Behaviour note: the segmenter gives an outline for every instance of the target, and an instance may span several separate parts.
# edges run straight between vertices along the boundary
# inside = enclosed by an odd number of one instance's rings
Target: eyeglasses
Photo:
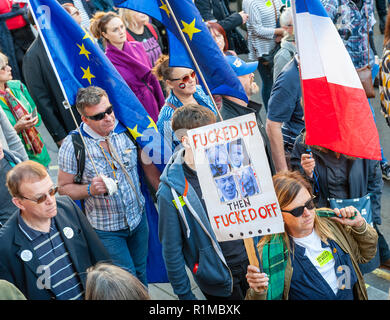
[[[100,120],[104,119],[106,114],[108,115],[112,114],[113,110],[113,106],[111,104],[105,111],[92,116],[89,116],[85,115],[86,118],[96,121],[100,121]]]
[[[35,202],[38,204],[40,204],[47,200],[47,194],[44,194],[36,199],[32,199],[22,196],[21,197],[21,198]],[[54,187],[50,188],[48,192],[49,196],[53,196],[57,193],[58,189],[58,186],[52,186]]]
[[[287,212],[291,214],[296,217],[300,217],[303,213],[305,208],[306,208],[309,210],[311,210],[315,208],[315,205],[313,200],[314,198],[315,197],[311,198],[302,206],[297,207],[289,211],[287,210],[282,210],[283,212]]]
[[[184,83],[187,83],[190,79],[191,77],[192,79],[195,78],[196,74],[195,71],[193,71],[188,75],[186,75],[181,78],[174,79],[170,79],[171,81],[175,81],[180,80]]]
[[[10,66],[7,64],[6,64],[0,68],[1,71],[3,71],[8,67]]]

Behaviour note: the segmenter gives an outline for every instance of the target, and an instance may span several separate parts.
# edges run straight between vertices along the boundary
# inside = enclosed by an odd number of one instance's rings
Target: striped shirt
[[[281,0],[244,0],[242,5],[243,9],[249,16],[247,23],[248,37],[249,59],[256,60],[260,57],[270,52],[275,47],[275,38],[274,34],[276,26],[275,11],[273,4],[274,2],[276,9],[276,14],[279,20],[280,14],[280,9],[282,4]]]
[[[367,23],[370,30],[372,29],[376,22],[374,15],[374,7],[373,0],[364,0],[361,10],[359,10],[356,4],[351,0],[321,0],[322,3],[329,16],[335,25],[351,58],[355,68],[359,68],[363,67],[369,63],[372,66],[375,62],[373,50],[368,45]],[[368,50],[370,50],[370,57],[368,57]]]
[[[78,10],[80,14],[81,18],[81,27],[86,29],[87,30],[89,29],[90,25],[90,20],[88,15],[85,9],[81,0],[73,0],[74,5]]]
[[[74,267],[60,234],[56,226],[54,219],[51,219],[50,231],[48,233],[37,231],[29,227],[24,221],[19,213],[18,219],[19,227],[29,241],[30,241],[34,251],[32,254],[36,254],[42,267],[41,272],[42,274],[48,277],[42,282],[46,289],[50,289],[58,300],[79,300],[83,299],[83,288],[78,275]]]
[[[111,141],[134,184],[137,194],[135,194],[119,164],[112,158],[109,152],[102,150],[99,143],[105,139],[93,132],[91,128],[82,122],[81,130],[88,149],[99,173],[104,174],[105,176],[117,181],[118,191],[114,194],[109,196],[101,195],[92,196],[85,199],[85,211],[88,219],[94,229],[105,231],[115,231],[127,229],[133,230],[137,227],[141,220],[145,201],[140,188],[140,182],[137,169],[137,148],[125,132],[120,130],[118,125],[109,135]],[[74,176],[77,172],[77,164],[71,134],[65,138],[65,139],[59,151],[58,160],[59,169]],[[95,170],[88,156],[86,156],[85,163],[85,167],[82,179],[82,184],[88,185],[96,175]],[[115,170],[110,166],[114,163]],[[140,207],[137,200],[140,200]]]

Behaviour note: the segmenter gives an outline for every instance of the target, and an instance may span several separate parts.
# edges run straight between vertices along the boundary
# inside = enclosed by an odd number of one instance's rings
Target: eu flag
[[[223,54],[218,47],[211,35],[198,10],[192,0],[169,0],[169,4],[177,19],[180,27],[184,34],[188,43],[209,87],[212,94],[216,94],[232,96],[248,102],[248,99],[242,86],[235,73],[225,60]],[[119,7],[126,8],[144,13],[154,18],[159,21],[166,27],[168,31],[170,55],[170,65],[186,67],[194,69],[193,65],[185,48],[182,39],[165,0],[114,0],[114,6]]]
[[[65,94],[70,104],[75,105],[77,92],[80,87],[86,87],[91,85],[103,88],[107,93],[110,101],[113,106],[116,117],[131,133],[143,150],[161,171],[168,160],[163,158],[163,151],[161,147],[162,138],[158,132],[156,125],[130,88],[97,44],[95,39],[86,31],[82,29],[66,11],[55,0],[31,0],[30,3],[45,44],[49,52]]]
[[[84,31],[60,5],[56,0],[29,0],[31,10],[35,19],[49,58],[52,62],[65,96],[71,105],[75,104],[77,92],[80,87],[86,87],[91,85],[103,88],[107,93],[110,101],[113,106],[116,117],[120,122],[122,126],[130,131],[142,149],[151,159],[156,166],[162,171],[165,162],[163,156],[161,145],[162,138],[158,132],[155,124],[142,105],[123,79],[88,32]],[[140,172],[141,188],[146,201],[145,207],[149,225],[149,246],[147,272],[148,282],[168,282],[165,266],[162,256],[162,251],[157,234],[158,214],[146,187],[146,183],[142,172]]]

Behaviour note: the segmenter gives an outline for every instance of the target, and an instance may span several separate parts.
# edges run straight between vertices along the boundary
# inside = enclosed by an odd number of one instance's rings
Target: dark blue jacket
[[[182,300],[197,299],[191,291],[190,281],[185,269],[185,265],[193,272],[194,280],[202,291],[210,295],[226,297],[232,293],[232,276],[212,228],[205,210],[193,187],[186,181],[182,165],[182,157],[184,149],[181,149],[172,156],[171,161],[165,168],[160,178],[160,183],[157,194],[159,217],[159,236],[163,249],[163,254],[168,273],[168,277],[175,293]],[[182,197],[186,204],[182,207],[183,211],[177,210],[173,202],[175,193],[178,197]],[[194,273],[194,267],[198,263],[197,273]]]
[[[348,170],[349,174],[348,178],[349,196],[351,198],[359,198],[371,193],[371,205],[374,224],[381,225],[381,198],[383,183],[379,161],[357,158],[354,160],[348,160]],[[321,152],[313,148],[311,148],[312,153],[316,163],[315,168],[319,181],[319,192],[316,199],[318,207],[329,207],[329,203],[327,199],[329,198],[328,181],[326,165],[326,153]],[[301,154],[306,153],[307,146],[303,143],[303,134],[301,133],[297,138],[291,156],[291,165],[293,170],[298,170],[304,174],[304,172],[301,166]]]
[[[30,261],[26,262],[21,259],[21,252],[24,250],[34,251],[30,242],[18,226],[18,210],[11,217],[0,231],[0,278],[8,281],[14,284],[25,296],[28,300],[43,300],[54,299],[55,297],[52,291],[48,289],[39,289],[37,285],[38,279],[42,274],[39,260],[35,254]],[[72,200],[67,196],[56,197],[57,205],[57,214],[54,218],[57,227],[62,233],[65,227],[70,227],[74,232],[74,236],[69,239],[62,235],[62,239],[75,269],[79,276],[84,290],[86,281],[86,269],[100,261],[110,262],[110,258],[106,250],[89,223],[86,217]]]

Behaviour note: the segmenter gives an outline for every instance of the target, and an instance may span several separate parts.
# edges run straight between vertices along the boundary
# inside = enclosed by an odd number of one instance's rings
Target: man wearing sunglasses
[[[66,300],[83,299],[83,292],[85,291],[86,269],[100,261],[106,261],[110,258],[103,245],[79,208],[69,197],[55,197],[57,189],[47,172],[44,166],[36,162],[28,160],[18,164],[7,174],[7,186],[17,210],[9,219],[0,232],[0,278],[12,283],[30,300],[47,300],[51,299]]]
[[[97,174],[89,157],[85,158],[84,169],[79,180],[75,179],[79,175],[77,159],[80,155],[75,154],[75,146],[72,140],[72,136],[79,133],[71,133],[65,140],[59,151],[59,168],[58,181],[60,194],[68,195],[74,200],[83,200],[87,218],[110,254],[115,264],[128,270],[142,282],[146,285],[146,267],[148,247],[148,228],[145,211],[145,200],[141,191],[137,167],[139,153],[135,144],[122,127],[118,125],[112,106],[105,91],[98,87],[91,86],[86,88],[81,88],[77,94],[76,105],[82,119],[80,130],[92,159],[99,174]],[[116,184],[118,190],[114,193],[110,193],[102,176],[109,178]],[[151,170],[144,170],[147,176]]]

